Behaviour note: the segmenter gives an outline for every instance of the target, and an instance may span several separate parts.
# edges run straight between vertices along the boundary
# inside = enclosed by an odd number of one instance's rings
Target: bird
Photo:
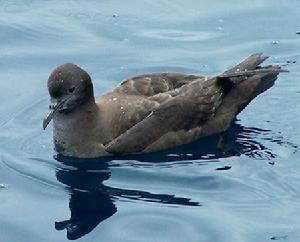
[[[53,119],[53,139],[56,152],[64,156],[79,158],[94,158],[106,156],[120,156],[132,154],[141,154],[159,151],[189,143],[206,136],[226,133],[232,121],[254,98],[274,85],[279,73],[288,71],[277,65],[260,66],[269,57],[261,53],[254,53],[232,68],[218,75],[210,76],[168,72],[162,73],[151,73],[134,76],[125,80],[113,90],[96,99],[94,95],[93,83],[89,74],[77,65],[69,63],[62,64],[53,70],[48,78],[47,85],[50,98],[49,112],[43,121],[43,130]]]

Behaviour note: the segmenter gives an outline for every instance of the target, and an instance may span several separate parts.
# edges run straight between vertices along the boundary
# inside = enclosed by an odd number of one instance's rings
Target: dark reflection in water
[[[69,206],[71,214],[71,219],[54,223],[57,230],[67,229],[67,239],[74,240],[80,238],[94,229],[99,223],[115,214],[117,210],[115,203],[116,199],[124,198],[132,200],[141,200],[151,202],[177,205],[196,206],[200,206],[199,203],[190,201],[188,198],[176,197],[172,195],[164,194],[154,194],[143,191],[123,189],[107,186],[102,183],[111,176],[107,160],[99,163],[95,163],[91,165],[78,166],[71,169],[57,169],[56,174],[57,180],[66,185],[70,193],[70,197]],[[57,157],[57,161],[66,162],[61,157]]]
[[[103,169],[99,168],[98,172],[89,172],[83,169],[73,169],[75,170],[66,169],[57,170],[56,173],[57,180],[68,186],[70,193],[69,207],[71,212],[71,218],[68,220],[57,222],[55,224],[55,229],[60,230],[67,229],[67,238],[71,240],[77,239],[90,232],[102,221],[113,215],[117,210],[113,202],[111,195],[106,192],[106,187],[101,183],[110,177],[110,173],[107,168],[107,164],[105,162]]]
[[[270,137],[271,131],[254,128],[246,128],[234,121],[228,131],[225,144],[226,151],[217,149],[220,135],[216,135],[205,138],[193,143],[165,151],[144,155],[134,155],[119,157],[91,159],[77,159],[57,155],[56,160],[68,166],[66,167],[58,167],[56,171],[56,176],[58,181],[66,185],[70,193],[69,207],[71,212],[71,219],[54,223],[57,230],[62,230],[66,229],[68,239],[73,240],[77,239],[92,231],[97,225],[117,212],[117,208],[115,202],[119,199],[141,200],[146,202],[150,202],[186,206],[200,206],[200,204],[189,199],[168,194],[154,194],[144,191],[123,189],[109,186],[103,184],[104,181],[109,179],[111,175],[109,164],[111,160],[132,160],[151,163],[178,162],[190,160],[203,160],[207,161],[211,159],[218,162],[217,158],[222,158],[230,156],[237,156],[242,154],[259,159],[270,159],[276,156],[272,151],[262,144],[255,140],[257,135],[263,136],[262,140],[264,139],[282,145],[286,144],[296,149],[295,145],[283,141],[282,137],[277,137],[273,139]],[[227,170],[231,167],[224,167],[216,170]]]

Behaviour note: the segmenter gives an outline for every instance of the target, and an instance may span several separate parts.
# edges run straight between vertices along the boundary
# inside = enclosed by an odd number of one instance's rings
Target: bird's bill
[[[55,102],[51,102],[50,108],[49,108],[50,110],[47,115],[43,120],[43,130],[45,130],[48,125],[51,121],[57,112],[62,109],[64,105],[67,100],[60,100],[62,101],[58,101],[54,103]]]

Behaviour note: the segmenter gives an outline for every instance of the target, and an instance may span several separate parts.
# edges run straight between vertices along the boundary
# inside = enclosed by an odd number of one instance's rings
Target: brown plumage
[[[152,152],[188,143],[205,136],[225,131],[235,116],[249,104],[252,99],[272,86],[279,73],[285,71],[278,66],[262,67],[258,66],[268,57],[258,53],[250,56],[238,65],[218,76],[212,77],[199,76],[176,73],[159,73],[149,74],[133,77],[123,82],[111,92],[106,94],[95,101],[91,79],[85,71],[73,64],[65,64],[58,67],[51,73],[48,82],[48,88],[51,98],[50,112],[42,125],[45,129],[53,117],[54,123],[54,141],[56,150],[66,156],[83,157],[97,157],[102,156]]]

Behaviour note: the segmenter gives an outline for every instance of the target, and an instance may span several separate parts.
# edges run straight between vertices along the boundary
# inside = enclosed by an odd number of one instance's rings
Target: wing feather
[[[164,102],[142,121],[138,123],[115,139],[106,146],[107,151],[114,154],[119,154],[138,153],[142,151],[157,140],[162,136],[170,132],[175,132],[185,129],[187,130],[205,123],[215,112],[216,108],[220,103],[221,97],[221,88],[216,84],[217,83],[215,78],[205,82],[201,81],[195,81],[189,84],[189,88],[186,88],[176,96]],[[210,83],[215,83],[214,86]]]
[[[129,79],[122,82],[114,91],[120,93],[130,95],[140,95],[149,97],[158,94],[168,92],[181,87],[194,81],[198,79],[204,78],[203,76],[199,76],[191,75],[176,73],[155,73],[151,74],[147,74],[133,77]]]

